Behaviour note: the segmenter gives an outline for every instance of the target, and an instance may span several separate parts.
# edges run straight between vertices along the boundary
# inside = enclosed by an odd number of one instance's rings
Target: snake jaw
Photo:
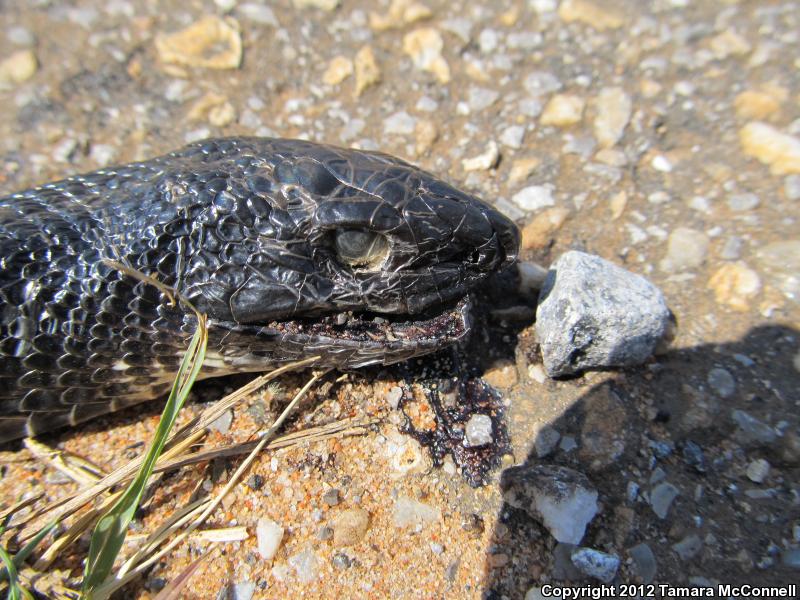
[[[276,321],[261,325],[246,325],[230,322],[210,321],[210,344],[223,349],[217,353],[217,360],[222,360],[226,367],[218,367],[210,376],[239,371],[259,371],[264,369],[267,356],[270,363],[291,361],[316,354],[320,356],[319,364],[347,369],[376,364],[391,364],[436,351],[465,339],[470,335],[472,327],[472,298],[468,295],[421,316],[390,315],[365,312],[359,313],[335,313],[320,318]]]

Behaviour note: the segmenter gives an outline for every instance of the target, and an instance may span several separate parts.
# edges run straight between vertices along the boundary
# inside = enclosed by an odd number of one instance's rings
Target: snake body
[[[258,138],[224,138],[201,141],[159,158],[75,176],[0,199],[0,442],[74,424],[166,393],[197,321],[184,305],[172,305],[164,292],[109,265],[107,258],[153,277],[178,291],[209,317],[209,351],[201,376],[260,370],[282,362],[318,355],[320,365],[348,368],[396,362],[436,350],[463,338],[469,331],[469,290],[517,257],[520,233],[510,220],[486,204],[406,162],[381,153],[344,149],[305,141]]]

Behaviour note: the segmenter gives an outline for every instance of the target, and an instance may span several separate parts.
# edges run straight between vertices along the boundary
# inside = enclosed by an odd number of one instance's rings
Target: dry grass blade
[[[321,441],[329,438],[365,435],[367,427],[379,421],[362,418],[349,418],[321,426],[290,433],[277,438],[265,446],[265,450],[274,450],[308,442]],[[251,453],[259,441],[249,441],[200,451],[184,457],[178,457],[157,466],[156,471],[165,470],[170,470],[218,458],[225,458]]]
[[[264,434],[258,443],[230,478],[225,487],[205,509],[200,516],[183,531],[163,548],[135,566],[131,560],[127,561],[117,573],[116,578],[106,582],[96,589],[97,597],[107,597],[140,574],[185,540],[198,526],[202,524],[215,509],[247,470],[252,462],[267,443],[271,436],[282,424],[300,401],[317,381],[329,371],[315,373],[296,395],[272,425]]]
[[[24,444],[34,457],[51,466],[77,483],[85,485],[92,485],[106,475],[101,468],[84,458],[67,451],[54,449],[40,442],[34,438],[24,438]]]
[[[192,445],[195,441],[204,435],[203,429],[211,423],[232,406],[276,378],[285,373],[312,365],[320,359],[317,355],[300,361],[289,363],[255,379],[206,409],[200,416],[173,434],[167,443],[169,449],[164,452],[159,460],[162,464]],[[44,506],[21,522],[13,524],[16,528],[29,523],[19,535],[20,539],[27,539],[34,535],[38,529],[36,520],[46,514],[49,519],[55,516],[64,519],[111,487],[126,482],[141,465],[143,457],[138,457],[127,464],[112,472],[94,485],[70,497],[61,499],[58,503]],[[181,451],[176,451],[176,444],[180,445]]]
[[[186,585],[192,576],[202,564],[216,554],[217,547],[213,547],[209,552],[200,556],[191,563],[156,596],[153,600],[176,600],[182,597],[181,591]]]
[[[37,502],[44,496],[44,491],[16,503],[7,509],[0,513],[0,522],[6,522],[6,520],[16,514],[20,511],[28,507],[33,505]]]

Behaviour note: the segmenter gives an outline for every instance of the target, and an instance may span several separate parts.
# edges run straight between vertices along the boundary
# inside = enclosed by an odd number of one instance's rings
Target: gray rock
[[[606,553],[590,548],[578,548],[571,553],[571,559],[574,565],[585,575],[601,581],[605,583],[609,583],[614,579],[620,564],[620,560],[618,556]]]
[[[746,471],[747,478],[756,483],[762,483],[767,477],[770,471],[770,463],[764,459],[757,459],[748,464]]]
[[[322,499],[325,504],[329,506],[333,506],[337,505],[340,501],[340,493],[339,489],[335,488],[330,488],[323,493]]]
[[[537,335],[541,344],[545,368],[551,377],[575,373],[589,368],[638,365],[647,359],[668,330],[670,322],[670,313],[661,291],[644,278],[629,272],[599,257],[576,251],[570,251],[561,256],[551,267],[539,296],[536,318]]]
[[[671,484],[666,482],[662,482],[651,491],[650,498],[650,502],[653,512],[661,519],[665,519],[672,503],[679,494],[679,490]]]
[[[723,398],[729,398],[735,393],[736,387],[736,382],[730,372],[725,369],[717,367],[710,370],[707,377],[707,382],[717,395]]]
[[[682,560],[687,561],[696,556],[702,549],[703,543],[700,537],[695,534],[690,534],[677,543],[673,544],[672,548]]]
[[[729,196],[727,203],[730,209],[734,211],[744,211],[751,210],[759,206],[760,202],[759,197],[752,193],[742,193]]]
[[[546,457],[554,451],[561,437],[559,432],[550,426],[545,426],[540,431],[536,439],[534,444],[537,457],[542,458]]]
[[[745,445],[768,445],[774,443],[777,438],[777,433],[775,429],[753,417],[747,412],[740,410],[734,410],[731,414],[733,420],[737,426],[736,437],[739,442]]]
[[[781,559],[782,564],[788,567],[796,569],[800,569],[800,548],[793,548],[785,550],[782,554]]]
[[[629,553],[633,561],[633,565],[635,572],[641,579],[644,584],[649,584],[654,580],[657,572],[657,564],[656,559],[649,545],[645,543],[641,543],[629,549]]]
[[[524,465],[510,468],[503,472],[501,483],[504,500],[513,507],[523,509],[545,526],[557,541],[567,543],[578,544],[583,537],[586,527],[598,512],[597,498],[598,494],[585,475],[569,468],[551,465]]]
[[[538,71],[528,75],[523,82],[523,85],[530,95],[537,97],[546,95],[561,89],[562,85],[558,78],[551,73]]]
[[[702,232],[683,227],[679,227],[671,232],[668,240],[667,253],[659,264],[660,269],[668,274],[696,268],[702,265],[706,258],[710,242],[707,235]]]
[[[208,426],[210,429],[219,432],[220,434],[224,434],[228,433],[232,424],[233,418],[233,410],[227,410]]]

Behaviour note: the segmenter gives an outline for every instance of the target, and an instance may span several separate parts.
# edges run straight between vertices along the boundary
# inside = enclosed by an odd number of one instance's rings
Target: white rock
[[[409,135],[414,132],[417,120],[405,111],[399,111],[384,119],[383,126],[383,133],[395,135]]]
[[[525,127],[517,125],[512,125],[503,130],[500,136],[500,143],[514,149],[519,149],[522,145],[525,133]]]
[[[514,507],[524,510],[544,525],[557,541],[565,543],[578,544],[584,536],[586,527],[598,512],[597,498],[598,494],[585,475],[569,468],[551,465],[526,465],[508,468],[503,474],[501,484],[504,500]]]
[[[620,564],[620,560],[618,556],[606,553],[590,548],[578,548],[572,552],[570,557],[572,562],[583,574],[606,583],[610,583],[614,579]]]
[[[237,10],[245,19],[264,25],[268,25],[274,27],[279,27],[279,23],[273,11],[269,6],[253,3],[246,3],[238,6]]]
[[[298,580],[302,583],[310,583],[319,577],[320,560],[317,556],[312,546],[308,545],[304,550],[290,557],[287,562],[295,570]]]
[[[658,171],[667,173],[672,171],[673,167],[671,163],[667,157],[663,155],[657,155],[652,159],[651,164],[654,169]]]
[[[562,85],[556,76],[548,72],[537,71],[528,75],[523,82],[523,85],[530,95],[536,97],[546,95],[561,89]]]
[[[393,525],[398,528],[404,528],[412,525],[419,529],[426,524],[438,522],[441,518],[441,513],[438,508],[415,500],[409,497],[401,496],[396,499],[393,514]]]
[[[484,152],[480,155],[462,160],[462,168],[467,172],[488,170],[494,168],[497,164],[500,158],[500,154],[498,146],[494,140],[490,140]]]
[[[709,243],[708,237],[702,232],[678,226],[669,236],[666,257],[658,264],[661,270],[669,273],[696,268],[702,265],[708,253]]]
[[[751,210],[759,206],[760,202],[759,197],[752,193],[741,193],[739,194],[734,194],[728,197],[727,202],[730,209],[737,212]]]
[[[602,147],[610,147],[615,145],[622,137],[630,119],[632,108],[632,101],[621,87],[603,88],[595,101],[596,115],[594,123],[594,130],[595,136]]]
[[[521,190],[512,196],[512,201],[525,211],[534,211],[555,205],[551,186],[537,185],[525,187]]]
[[[492,419],[487,415],[479,414],[474,414],[469,419],[465,427],[465,431],[464,446],[469,447],[477,447],[489,444],[493,441]]]
[[[266,560],[272,560],[280,546],[284,533],[284,529],[277,523],[266,517],[263,517],[258,520],[256,527],[256,532],[258,551],[262,558]]]

